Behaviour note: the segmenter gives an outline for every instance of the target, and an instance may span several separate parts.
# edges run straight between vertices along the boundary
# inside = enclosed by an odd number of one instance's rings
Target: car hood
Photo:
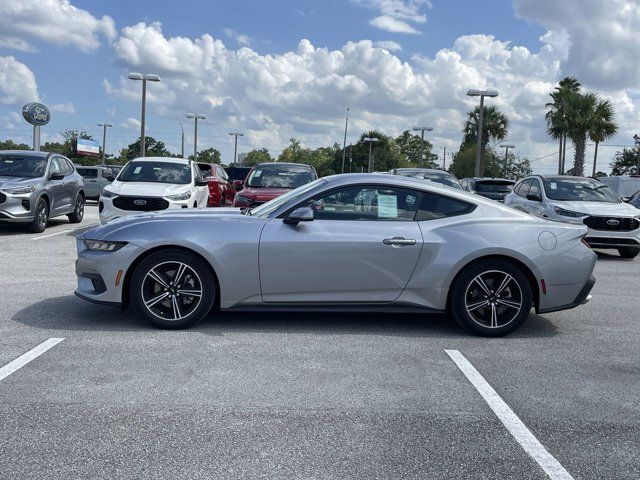
[[[12,177],[0,176],[0,189],[5,188],[9,188],[38,182],[42,179],[38,178],[18,177]]]
[[[271,188],[267,187],[263,188],[258,188],[248,187],[237,193],[243,196],[254,199],[257,201],[267,201],[275,198],[291,190],[287,188]]]
[[[144,197],[142,196],[163,197],[169,195],[181,193],[190,190],[190,184],[184,184],[180,185],[172,184],[144,182],[128,182],[114,181],[108,186],[108,190],[118,195]]]
[[[176,224],[177,222],[186,221],[206,222],[215,221],[251,221],[259,218],[246,215],[242,215],[240,208],[227,207],[223,208],[191,209],[168,210],[140,213],[117,218],[103,225],[87,230],[76,237],[82,239],[87,238],[99,240],[106,239],[111,239],[116,240],[118,232],[132,226],[139,226],[146,223],[153,222],[164,222]],[[175,225],[170,228],[180,228]]]
[[[595,216],[609,216],[634,217],[638,216],[638,209],[628,204],[624,203],[589,202],[573,201],[552,201],[552,205],[568,210]]]

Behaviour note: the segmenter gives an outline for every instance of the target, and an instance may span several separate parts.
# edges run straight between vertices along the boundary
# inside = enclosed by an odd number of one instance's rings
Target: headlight
[[[117,196],[117,194],[106,189],[103,189],[101,193],[101,196],[105,198],[113,198]]]
[[[165,198],[172,201],[179,201],[188,200],[191,196],[191,192],[184,192],[186,193],[165,196]]]
[[[236,195],[235,197],[235,201],[237,202],[251,204],[253,201],[253,199],[245,197],[240,195]]]
[[[555,212],[559,215],[569,217],[576,218],[580,217],[587,216],[587,214],[563,209],[559,207],[554,207]]]
[[[35,191],[36,187],[34,184],[12,188],[6,188],[2,190],[5,192],[11,194],[27,194],[32,192]]]
[[[128,242],[115,242],[94,240],[90,240],[86,239],[85,243],[88,249],[93,251],[108,252],[114,252],[120,249],[125,246]]]

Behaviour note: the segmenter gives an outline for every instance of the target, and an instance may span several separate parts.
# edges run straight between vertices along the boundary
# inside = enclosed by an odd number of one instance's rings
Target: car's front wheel
[[[85,203],[84,198],[81,194],[78,194],[76,200],[73,212],[67,216],[71,224],[72,223],[81,223],[83,219],[84,211],[84,207]]]
[[[467,267],[458,275],[451,288],[450,311],[453,316],[465,329],[479,336],[496,337],[507,335],[521,326],[528,317],[533,303],[533,296],[531,286],[526,276],[521,269],[509,261],[501,259],[486,259],[473,264]]]
[[[130,284],[130,299],[136,311],[154,326],[167,329],[178,329],[190,327],[201,321],[212,308],[215,298],[215,281],[208,266],[199,257],[184,251],[171,249],[157,252],[152,254],[141,262],[133,273]]]
[[[640,249],[627,247],[622,247],[618,249],[619,255],[624,258],[634,259],[640,252]]]
[[[40,198],[36,205],[35,214],[33,219],[29,225],[29,231],[36,233],[42,233],[46,229],[48,221],[49,214],[49,210],[48,205],[44,198]]]

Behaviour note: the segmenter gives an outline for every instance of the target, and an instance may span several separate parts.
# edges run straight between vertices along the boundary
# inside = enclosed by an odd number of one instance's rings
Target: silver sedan
[[[583,240],[588,228],[539,219],[458,189],[405,177],[362,174],[348,174],[319,179],[249,211],[229,209],[152,212],[128,216],[87,231],[77,238],[77,296],[93,302],[132,307],[151,324],[163,328],[185,328],[199,322],[212,310],[243,310],[447,312],[474,335],[501,336],[516,330],[527,318],[532,308],[541,313],[573,308],[586,302],[595,280],[592,275],[596,257]]]

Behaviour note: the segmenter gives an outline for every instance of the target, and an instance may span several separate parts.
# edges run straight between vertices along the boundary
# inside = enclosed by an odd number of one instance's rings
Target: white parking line
[[[457,350],[445,350],[445,351],[479,393],[507,429],[529,455],[535,460],[552,480],[573,480],[573,478],[565,469],[545,448],[484,378],[466,358]]]
[[[0,381],[7,377],[56,345],[65,339],[63,338],[50,338],[4,366],[0,368]]]
[[[100,225],[98,224],[93,224],[85,226],[74,229],[67,229],[39,237],[32,238],[31,240],[38,240],[70,232],[78,231],[79,230],[87,229]]]

